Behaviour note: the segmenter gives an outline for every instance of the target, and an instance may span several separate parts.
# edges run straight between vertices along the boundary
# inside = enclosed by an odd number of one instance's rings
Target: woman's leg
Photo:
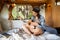
[[[43,33],[43,32],[41,28],[35,27],[37,28],[32,30],[34,30],[34,35],[42,35]]]
[[[52,34],[58,34],[56,29],[55,29],[51,27],[46,27],[46,32],[48,32]]]
[[[31,33],[26,25],[23,25],[23,30],[30,35],[31,35]]]
[[[33,27],[35,26],[23,26],[24,31],[29,34],[31,35],[31,34],[35,35],[39,35],[43,34],[43,32],[41,28],[36,27],[35,30]]]

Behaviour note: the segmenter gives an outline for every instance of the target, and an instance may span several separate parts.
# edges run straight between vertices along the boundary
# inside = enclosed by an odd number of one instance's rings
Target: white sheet
[[[21,20],[14,20],[10,21],[12,22],[12,27],[15,28],[22,28],[22,25],[25,23]]]
[[[11,40],[13,39],[17,40],[60,40],[60,37],[54,34],[50,34],[47,32],[46,32],[43,34],[39,36],[37,36],[31,35],[31,36],[25,33],[22,33],[25,31],[21,32],[20,32],[16,34],[15,33],[11,31],[10,33],[11,37]],[[9,32],[8,31],[8,33],[9,33]],[[21,37],[21,35],[22,35],[22,36]],[[19,38],[20,39],[18,39],[18,38]]]

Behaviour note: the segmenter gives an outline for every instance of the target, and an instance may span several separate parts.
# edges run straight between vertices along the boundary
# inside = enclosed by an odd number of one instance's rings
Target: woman
[[[26,25],[25,24],[23,28],[25,32],[31,35],[32,34],[38,36],[36,35],[40,35],[44,33],[43,32],[41,28],[36,26],[38,26],[38,23],[34,22],[33,23],[30,19]],[[36,24],[36,25],[35,26],[35,24]]]
[[[39,7],[34,7],[32,11],[33,13],[32,14],[33,15],[31,19],[30,22],[28,22],[28,24],[32,24],[33,26],[36,26],[36,27],[33,27],[37,29],[37,31],[39,30],[37,28],[39,28],[40,30],[39,32],[41,32],[40,34],[42,34],[43,32],[48,32],[52,34],[57,34],[57,32],[56,29],[52,28],[45,25],[45,20],[44,20],[44,17],[39,14],[40,11]],[[26,25],[25,25],[26,28],[27,29],[29,30],[31,27],[30,25],[27,28]],[[30,32],[25,30],[27,33],[32,34]],[[30,31],[34,29],[32,29]],[[38,32],[36,34],[38,34]],[[36,27],[38,27],[36,28]]]

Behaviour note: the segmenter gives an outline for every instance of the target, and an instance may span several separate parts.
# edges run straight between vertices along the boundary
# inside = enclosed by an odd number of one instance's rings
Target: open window
[[[16,4],[16,5],[12,10],[12,15],[14,20],[17,19],[15,20],[24,19],[30,19],[32,15],[32,6],[30,5],[22,5]]]
[[[21,4],[23,5],[19,4],[15,4],[15,6],[11,9],[10,7],[11,10],[9,15],[9,19],[17,20],[21,20],[24,19],[22,20],[26,19],[30,19],[32,16],[32,10],[34,6],[33,6],[29,4]],[[44,16],[45,18],[45,4],[41,5],[39,5],[40,9],[40,14]],[[38,6],[37,4],[36,6]]]

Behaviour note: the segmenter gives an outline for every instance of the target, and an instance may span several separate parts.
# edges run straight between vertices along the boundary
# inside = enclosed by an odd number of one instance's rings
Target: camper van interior
[[[0,0],[0,40],[60,40],[60,0]]]

